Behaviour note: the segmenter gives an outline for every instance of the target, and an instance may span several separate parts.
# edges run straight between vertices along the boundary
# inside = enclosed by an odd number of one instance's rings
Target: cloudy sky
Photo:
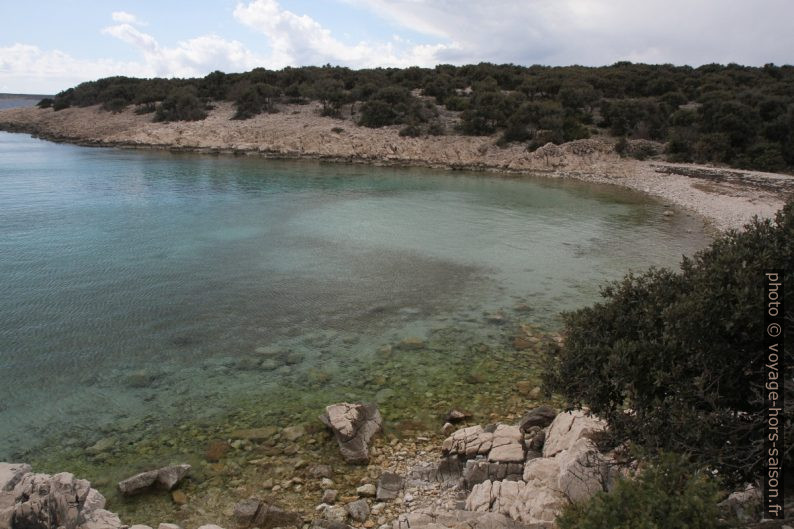
[[[88,0],[24,2],[5,0],[0,5],[0,92],[54,93],[82,81],[118,74],[137,76],[202,76],[214,70],[243,71],[259,66],[271,68],[329,63],[354,67],[460,64],[487,61],[500,63],[566,65],[602,65],[622,61],[700,65],[713,62],[756,65],[794,63],[794,0],[487,0],[157,0]]]

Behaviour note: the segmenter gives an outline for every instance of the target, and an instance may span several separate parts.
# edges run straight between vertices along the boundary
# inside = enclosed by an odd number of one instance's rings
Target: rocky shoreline
[[[627,465],[617,466],[617,453],[602,454],[594,443],[606,425],[582,410],[558,413],[548,405],[529,410],[517,424],[463,425],[468,415],[453,409],[446,418],[460,425],[440,445],[428,450],[417,450],[414,444],[409,451],[394,440],[379,450],[387,457],[370,458],[370,443],[382,430],[382,420],[376,405],[342,403],[328,406],[320,419],[336,440],[347,471],[354,465],[366,465],[366,473],[354,491],[340,491],[333,468],[338,461],[299,467],[301,477],[294,477],[282,487],[307,488],[317,503],[312,513],[300,512],[279,504],[273,497],[251,497],[238,501],[230,514],[206,513],[209,522],[232,521],[237,528],[262,528],[287,527],[325,529],[348,529],[355,527],[387,529],[430,528],[550,528],[566,503],[583,501],[599,490],[606,490]],[[0,529],[123,529],[148,529],[148,525],[124,525],[117,515],[105,509],[107,500],[90,483],[66,472],[52,475],[34,473],[29,465],[0,463]],[[125,495],[179,493],[179,483],[190,475],[190,465],[171,465],[135,475],[120,482],[117,488]],[[170,520],[160,524],[157,529],[180,528]],[[419,437],[415,441],[430,448],[431,439]],[[288,428],[281,435],[301,434]],[[450,421],[443,428],[448,431],[456,428]],[[219,526],[203,524],[198,529],[211,529]],[[263,441],[264,434],[250,438]]]
[[[44,139],[81,145],[219,154],[250,155],[282,159],[304,159],[331,162],[484,171],[513,175],[539,175],[621,186],[653,196],[702,216],[719,230],[739,228],[753,216],[771,217],[794,191],[794,178],[788,175],[732,170],[704,166],[673,164],[654,160],[642,161],[620,157],[614,150],[614,140],[603,138],[576,141],[558,146],[551,143],[530,153],[521,145],[496,146],[495,137],[472,137],[452,134],[419,138],[401,137],[397,126],[374,129],[358,126],[350,119],[339,119],[319,116],[317,104],[285,105],[277,114],[265,114],[246,121],[231,121],[234,110],[229,103],[219,103],[202,122],[153,123],[149,115],[137,115],[131,108],[118,113],[103,112],[99,107],[69,108],[56,112],[51,109],[21,108],[0,111],[0,130],[32,134]]]

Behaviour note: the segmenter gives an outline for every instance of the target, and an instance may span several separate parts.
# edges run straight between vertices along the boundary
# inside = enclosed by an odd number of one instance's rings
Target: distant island
[[[697,211],[723,228],[740,226],[755,214],[770,216],[792,191],[792,179],[782,175],[794,173],[794,67],[768,64],[763,67],[712,64],[699,67],[621,63],[603,67],[559,67],[482,64],[462,66],[440,65],[434,68],[381,68],[356,70],[334,66],[287,68],[276,71],[258,68],[246,73],[227,74],[217,71],[202,78],[178,79],[112,77],[84,83],[39,101],[37,107],[0,111],[0,130],[31,133],[49,139],[83,144],[322,159],[336,161],[538,173],[614,183],[643,191]],[[747,171],[779,173],[772,176]]]

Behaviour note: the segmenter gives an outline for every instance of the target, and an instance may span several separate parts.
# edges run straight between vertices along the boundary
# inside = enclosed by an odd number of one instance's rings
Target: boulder
[[[446,528],[453,529],[527,529],[524,525],[511,519],[503,514],[487,512],[474,512],[461,510],[425,509],[400,515],[391,525],[391,529],[442,529]]]
[[[552,423],[557,415],[556,410],[552,407],[547,405],[543,405],[528,411],[522,418],[519,423],[520,430],[525,433],[529,432],[532,427],[536,426],[542,428],[544,428]]]
[[[184,478],[191,468],[189,464],[181,464],[179,465],[171,465],[157,469],[137,474],[118,483],[118,488],[121,493],[126,496],[130,496],[144,492],[154,487],[170,491]]]
[[[462,456],[466,458],[472,458],[479,454],[486,455],[491,449],[493,438],[493,433],[485,431],[482,426],[478,425],[457,430],[449,437],[444,440],[442,444],[442,454],[449,456]]]
[[[370,514],[370,508],[368,502],[364,499],[360,499],[347,504],[346,508],[348,513],[353,520],[360,522],[366,521]]]
[[[301,516],[296,513],[286,511],[277,506],[267,503],[255,498],[250,498],[237,503],[234,508],[234,516],[238,526],[242,528],[251,527],[257,527],[263,529],[271,529],[275,527],[287,527],[289,526],[300,527],[302,523]]]
[[[564,450],[568,450],[581,438],[592,438],[606,429],[606,422],[588,414],[582,410],[575,410],[571,412],[559,413],[549,427],[543,447],[543,457],[552,457]]]
[[[369,443],[373,436],[382,429],[382,419],[377,406],[370,404],[359,404],[341,403],[328,406],[320,420],[333,431],[338,443],[343,457],[350,464],[367,464],[369,460]]]
[[[384,472],[379,478],[377,483],[376,498],[379,501],[389,501],[397,498],[404,485],[404,480],[400,475],[389,472]]]
[[[89,481],[77,479],[70,473],[61,473],[53,475],[28,473],[23,474],[12,491],[7,491],[3,496],[3,507],[0,511],[0,527],[12,527],[16,528],[35,529],[49,529],[53,528],[76,529],[90,519],[93,512],[104,506],[104,499],[101,494],[91,488]],[[13,500],[9,507],[9,499]]]
[[[588,499],[598,491],[607,490],[609,471],[606,459],[602,456],[593,442],[586,438],[579,438],[571,448],[559,453],[554,459],[558,459],[559,469],[559,474],[557,482],[558,488],[571,502],[580,502]]]
[[[718,504],[723,513],[728,517],[735,518],[742,522],[748,522],[758,518],[763,504],[763,498],[759,489],[752,485],[747,485],[745,489],[733,492],[724,500]]]
[[[529,525],[534,528],[553,528],[556,517],[567,503],[566,498],[558,491],[534,483],[527,483],[520,481],[486,481],[475,486],[466,501],[466,509],[477,512],[490,512],[504,515],[518,522]]]
[[[102,509],[97,509],[86,516],[85,521],[80,525],[78,529],[119,529],[126,526],[122,524],[120,519],[115,513]]]
[[[377,489],[375,485],[371,484],[366,484],[357,488],[356,491],[357,495],[361,497],[375,497]]]
[[[161,523],[158,525],[158,529],[182,529],[180,525],[169,523]]]
[[[219,526],[212,524],[208,524],[198,527],[198,529],[224,529]]]
[[[488,454],[488,458],[489,462],[508,463],[524,462],[525,452],[523,442],[523,436],[518,427],[499,424],[493,433],[492,444],[491,449]]]

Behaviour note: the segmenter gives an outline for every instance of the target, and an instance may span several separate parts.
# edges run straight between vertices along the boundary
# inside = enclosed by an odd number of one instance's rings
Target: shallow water
[[[537,178],[510,179],[477,174],[102,149],[55,144],[16,134],[0,133],[0,457],[96,469],[125,464],[124,450],[168,429],[211,430],[214,424],[251,426],[312,421],[326,403],[346,399],[377,399],[390,421],[421,419],[469,394],[508,391],[504,378],[523,371],[533,380],[534,353],[513,351],[510,341],[522,321],[552,330],[559,327],[559,313],[597,301],[600,284],[649,265],[671,266],[708,243],[701,221],[679,212],[668,218],[664,205],[616,188]],[[86,459],[83,448],[111,436],[116,458]],[[163,452],[198,453],[203,434],[195,444],[161,446]],[[425,342],[415,350],[395,346],[409,336]],[[155,448],[143,450],[154,461],[159,457]]]

